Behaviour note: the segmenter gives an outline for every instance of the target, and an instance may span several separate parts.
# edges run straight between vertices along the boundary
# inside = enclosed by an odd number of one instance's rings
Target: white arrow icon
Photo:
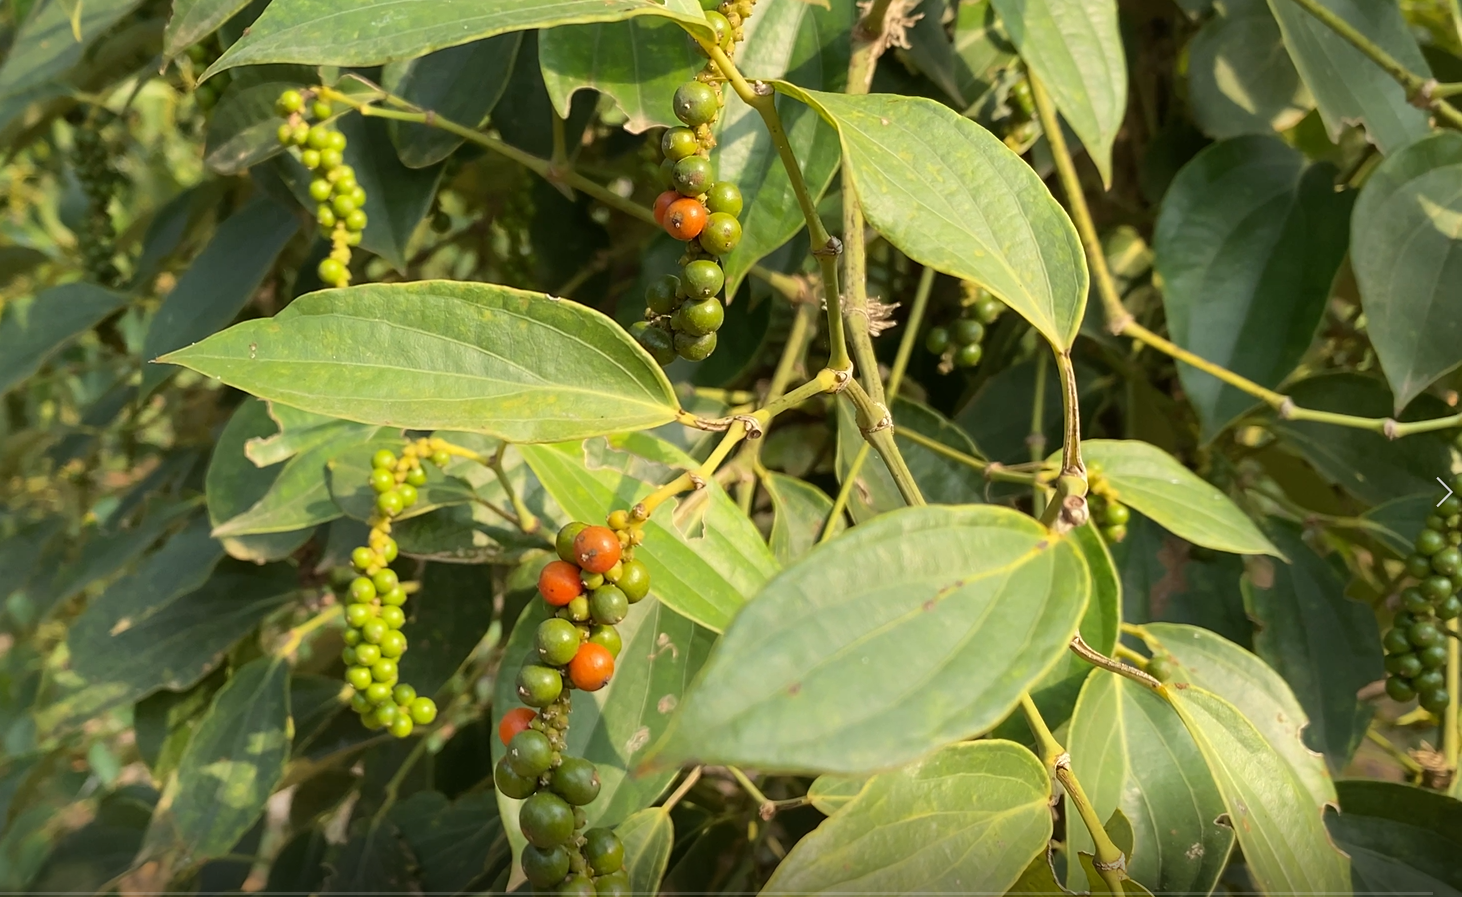
[[[1448,498],[1452,496],[1453,491],[1440,477],[1436,477],[1438,483],[1442,485],[1447,492],[1447,495],[1435,505],[1438,507]]]

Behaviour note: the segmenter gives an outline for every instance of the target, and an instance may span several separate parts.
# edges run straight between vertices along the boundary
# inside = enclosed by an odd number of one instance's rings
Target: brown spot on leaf
[[[801,682],[795,682],[788,686],[787,693],[793,697],[800,693],[802,686]]]
[[[925,601],[922,606],[922,609],[927,612],[933,611],[937,605],[937,601],[932,598]]]

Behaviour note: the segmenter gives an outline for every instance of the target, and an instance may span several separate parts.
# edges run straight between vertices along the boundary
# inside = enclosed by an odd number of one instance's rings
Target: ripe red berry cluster
[[[930,353],[941,356],[940,372],[949,373],[954,367],[973,368],[979,364],[983,356],[982,342],[988,325],[993,324],[1004,311],[1004,303],[977,285],[967,281],[963,283],[964,297],[961,304],[960,316],[948,325],[932,327],[926,334],[925,347]]]
[[[623,866],[624,848],[616,835],[606,828],[585,829],[587,818],[582,808],[595,800],[602,785],[592,762],[565,754],[573,688],[594,692],[608,684],[623,643],[615,627],[649,591],[649,572],[633,554],[643,535],[643,517],[618,510],[609,515],[606,527],[573,522],[562,528],[555,539],[558,559],[546,564],[540,574],[537,588],[554,615],[540,623],[534,635],[535,650],[517,674],[517,694],[526,706],[504,714],[497,733],[508,750],[493,772],[496,786],[506,797],[523,800],[519,815],[520,828],[527,842],[520,859],[525,877],[537,888],[555,888],[557,893],[592,895],[628,895],[630,883]]]
[[[1415,552],[1405,560],[1407,574],[1417,582],[1400,592],[1402,609],[1394,616],[1391,629],[1383,636],[1388,676],[1386,691],[1391,698],[1404,703],[1417,698],[1421,707],[1432,713],[1442,713],[1451,699],[1445,687],[1447,653],[1445,623],[1462,614],[1462,540],[1462,498],[1455,494],[1448,496],[1427,519],[1415,543]],[[1454,489],[1462,485],[1462,475],[1451,484]]]
[[[695,79],[680,86],[672,99],[673,111],[684,126],[667,129],[662,136],[660,176],[665,189],[653,203],[654,218],[673,238],[687,242],[679,276],[667,274],[650,286],[646,294],[646,320],[631,328],[640,344],[663,366],[678,357],[701,362],[714,351],[725,314],[720,295],[726,282],[720,260],[735,249],[743,235],[738,217],[743,207],[743,197],[734,182],[716,180],[709,156],[715,141],[711,130],[723,103],[720,85],[723,76],[713,61]],[[710,7],[704,14],[715,32],[718,46],[730,53],[740,33],[740,22],[750,15],[751,5],[747,0],[736,0]],[[728,8],[736,18],[736,26],[716,6]]]
[[[301,163],[316,174],[308,188],[310,196],[317,203],[316,218],[322,235],[333,243],[330,256],[320,262],[317,273],[323,283],[342,288],[350,283],[349,265],[352,246],[358,245],[368,222],[365,211],[366,193],[359,184],[353,167],[342,162],[347,142],[345,135],[327,123],[334,111],[328,100],[308,97],[309,93],[290,89],[283,92],[277,101],[276,111],[287,120],[277,129],[280,145],[298,148]],[[312,125],[308,121],[311,116],[318,122]]]
[[[412,686],[399,682],[398,661],[407,649],[407,640],[401,629],[406,619],[404,608],[409,588],[389,566],[398,555],[398,546],[390,535],[392,519],[418,500],[417,490],[427,479],[422,457],[443,466],[451,456],[425,438],[408,444],[399,458],[384,448],[375,453],[368,482],[377,495],[367,546],[355,548],[350,559],[359,575],[348,586],[349,603],[343,608],[347,627],[342,658],[347,667],[345,678],[354,690],[349,703],[369,729],[385,729],[401,739],[411,734],[415,725],[427,725],[435,719],[438,709],[430,697],[418,696]]]
[[[115,251],[115,229],[109,208],[118,187],[126,182],[112,163],[113,150],[101,130],[115,118],[114,114],[104,109],[98,109],[79,122],[74,133],[74,143],[71,160],[83,193],[87,199],[87,211],[77,238],[88,278],[101,285],[115,287],[122,283],[121,273],[113,262]]]

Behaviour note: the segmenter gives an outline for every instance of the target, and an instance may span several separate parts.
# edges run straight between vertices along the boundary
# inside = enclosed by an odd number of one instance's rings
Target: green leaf
[[[55,353],[74,339],[129,302],[129,297],[86,282],[75,282],[45,289],[28,302],[6,301],[0,320],[0,394],[7,392],[33,374]]]
[[[406,100],[419,108],[431,110],[446,119],[475,128],[490,114],[505,91],[522,42],[522,34],[515,32],[441,50],[418,58],[388,64],[382,71],[382,86],[389,92]],[[387,127],[401,162],[409,168],[427,167],[445,159],[464,142],[462,138],[440,129],[406,122],[390,121]]]
[[[645,525],[646,540],[636,555],[650,570],[653,593],[674,611],[717,633],[723,630],[737,609],[759,590],[776,569],[776,562],[752,524],[716,483],[707,482],[708,500],[700,537],[685,535],[679,525],[680,507],[659,509]],[[655,488],[644,481],[612,468],[588,468],[581,445],[571,443],[557,446],[519,446],[525,459],[553,498],[571,519],[590,521],[601,519],[608,509],[632,506]]]
[[[1246,607],[1258,625],[1254,640],[1256,653],[1285,678],[1312,722],[1304,737],[1309,744],[1324,753],[1336,774],[1347,767],[1375,711],[1371,704],[1357,699],[1359,689],[1385,676],[1379,630],[1373,608],[1346,597],[1345,589],[1349,574],[1337,569],[1335,563],[1316,554],[1290,525],[1276,526],[1270,532],[1291,564],[1265,564],[1271,581],[1264,583],[1253,572],[1243,580]]]
[[[1330,843],[1321,814],[1300,776],[1283,760],[1276,746],[1236,706],[1208,691],[1193,685],[1172,689],[1170,700],[1201,751],[1223,799],[1229,822],[1236,834],[1249,874],[1261,892],[1296,894],[1348,893],[1350,878],[1347,858]]]
[[[830,816],[848,804],[861,792],[871,777],[862,775],[857,776],[830,774],[826,774],[817,777],[808,789],[807,796],[812,805],[825,815]]]
[[[430,52],[503,33],[570,24],[617,21],[645,14],[671,17],[709,40],[713,35],[696,0],[499,0],[485,5],[475,0],[365,0],[343,8],[333,0],[279,0],[270,4],[244,37],[236,43],[210,68],[208,75],[224,69],[267,62],[292,62],[346,66],[367,66],[416,57]]]
[[[956,109],[968,108],[971,100],[965,96],[962,82],[969,79],[945,26],[947,8],[945,0],[921,0],[917,20],[907,29],[908,57],[918,71],[940,88],[954,103]]]
[[[1117,4],[1111,0],[992,0],[992,4],[1022,59],[1045,86],[1063,117],[1086,147],[1105,184],[1110,185],[1112,174],[1112,147],[1127,110],[1127,66],[1117,19]]]
[[[667,867],[674,841],[674,827],[669,811],[662,807],[651,807],[634,813],[616,827],[615,832],[623,844],[625,853],[624,867],[630,878],[630,893],[644,897],[655,897]]]
[[[1167,532],[1142,514],[1134,512],[1129,520],[1127,538],[1109,546],[1122,576],[1124,596],[1123,621],[1131,623],[1164,622],[1191,624],[1212,631],[1247,649],[1252,645],[1253,624],[1243,607],[1240,580],[1244,573],[1245,557],[1223,553],[1205,553]]]
[[[493,620],[492,602],[484,600],[484,573],[480,568],[448,564],[427,564],[422,579],[423,587],[419,597],[413,596],[406,606],[408,621],[402,631],[415,651],[407,668],[410,683],[423,695],[436,695],[457,671],[487,633]]]
[[[331,872],[319,893],[350,895],[371,894],[419,894],[413,875],[416,862],[399,828],[389,820],[360,818],[353,824],[349,839],[327,865]]]
[[[1363,53],[1291,0],[1269,0],[1269,6],[1278,22],[1293,63],[1314,96],[1331,141],[1337,141],[1346,125],[1362,121],[1372,142],[1388,155],[1427,134],[1427,113],[1407,103],[1404,89]],[[1427,76],[1431,73],[1397,5],[1386,3],[1369,3],[1362,0],[1318,0],[1411,71]]]
[[[108,708],[131,703],[159,689],[178,690],[189,687],[221,661],[225,652],[264,618],[290,599],[297,588],[297,574],[287,564],[263,567],[230,560],[221,563],[203,585],[188,591],[171,591],[137,577],[121,581],[128,584],[76,622],[67,640],[74,671],[59,681],[73,689],[38,715],[37,726],[45,731],[74,727]],[[181,560],[186,543],[175,548],[178,570],[196,569],[197,560]],[[140,570],[139,574],[174,558],[171,541],[157,561]]]
[[[1077,627],[1089,596],[1091,578],[1079,548],[1070,540],[1053,538],[1041,524],[1012,509],[990,506],[926,506],[886,513],[820,546],[772,580],[732,621],[695,688],[684,702],[664,752],[665,760],[689,758],[775,770],[861,772],[903,764],[947,742],[985,732],[1008,714],[1025,691],[1055,665]]]
[[[1339,847],[1351,856],[1353,886],[1356,893],[1428,893],[1443,897],[1462,895],[1462,870],[1456,860],[1462,848],[1462,802],[1435,792],[1392,782],[1351,780],[1337,783],[1341,812],[1327,817],[1329,831]]]
[[[735,183],[743,194],[743,238],[737,249],[723,259],[727,296],[732,296],[753,265],[785,244],[805,226],[805,220],[778,152],[759,115],[731,91],[725,91],[725,104],[714,126],[717,142],[711,157],[718,178]],[[745,38],[738,51],[737,65],[747,76],[763,80],[785,78],[810,89],[841,91],[846,83],[850,46],[849,33],[857,13],[856,7],[840,2],[824,10],[811,3],[764,3],[743,25]],[[837,133],[812,108],[780,97],[775,104],[813,198],[820,198],[832,182],[842,156]]]
[[[243,452],[246,458],[261,468],[274,465],[334,439],[346,432],[364,430],[363,425],[272,403],[264,403],[267,408],[268,417],[278,425],[278,432],[270,435],[253,437],[245,442]]]
[[[250,442],[278,438],[276,421],[271,420],[267,403],[250,397],[240,404],[215,443],[205,478],[205,490],[210,522],[215,526],[238,517],[253,507],[269,493],[284,468],[281,462],[266,468],[257,466],[246,455]],[[233,557],[243,560],[268,561],[287,557],[310,537],[312,530],[301,530],[291,533],[218,537],[224,548]]]
[[[389,819],[396,825],[420,868],[420,879],[423,892],[439,895],[452,895],[487,886],[479,881],[507,863],[511,856],[492,791],[472,791],[451,802],[438,791],[421,791],[396,804],[389,810]]]
[[[1414,551],[1414,543],[1424,525],[1425,518],[1434,511],[1438,500],[1436,494],[1421,494],[1398,498],[1373,507],[1360,516],[1364,520],[1374,525],[1366,530],[1398,555],[1404,557]]]
[[[349,141],[344,154],[345,162],[353,166],[359,183],[368,196],[364,208],[369,222],[362,236],[361,247],[379,255],[400,272],[406,272],[407,249],[413,235],[431,207],[443,170],[441,164],[423,168],[410,168],[404,165],[393,148],[386,121],[378,118],[365,118],[359,115],[346,115],[337,120],[337,126]]]
[[[172,14],[168,21],[164,35],[163,57],[170,59],[178,56],[185,50],[216,30],[219,26],[249,5],[252,0],[174,0]]]
[[[1307,165],[1303,155],[1275,137],[1247,136],[1211,145],[1183,167],[1165,193],[1154,236],[1155,267],[1163,282],[1162,298],[1172,339],[1185,349],[1267,387],[1276,387],[1292,372],[1309,347],[1325,311],[1332,281],[1346,251],[1349,236],[1346,226],[1353,194],[1334,190],[1335,168],[1328,164]],[[1233,419],[1259,401],[1193,366],[1177,365],[1186,394],[1202,418],[1204,439],[1212,439]]]
[[[266,492],[256,503],[240,514],[217,525],[213,532],[218,538],[277,533],[294,533],[339,518],[344,512],[332,497],[328,472],[340,459],[353,457],[370,450],[376,428],[357,424],[321,444],[302,452],[285,462]],[[391,442],[399,446],[399,439]]]
[[[677,126],[681,123],[672,114],[671,100],[675,90],[694,76],[704,63],[684,30],[671,20],[641,17],[621,21],[562,26],[543,30],[539,36],[539,60],[546,89],[560,118],[569,118],[570,98],[580,89],[593,89],[612,99],[628,119],[622,126],[631,133],[641,133],[654,126]]]
[[[1155,893],[1210,893],[1226,865],[1234,839],[1232,829],[1218,822],[1225,805],[1196,745],[1171,707],[1148,689],[1118,675],[1097,670],[1088,678],[1077,702],[1067,742],[1073,770],[1100,818],[1120,810],[1130,822],[1135,836],[1127,873]],[[1087,829],[1074,821],[1068,825],[1068,855],[1094,852],[1094,844]],[[1072,863],[1068,870],[1068,885],[1079,889],[1085,882],[1084,873]]]
[[[901,397],[894,400],[895,440],[922,493],[942,504],[971,504],[984,502],[987,484],[981,472],[911,440],[903,433],[913,431],[964,454],[979,457],[979,453],[969,436],[938,412],[928,406]],[[849,510],[855,521],[863,522],[878,514],[904,507],[905,503],[881,458],[870,450],[859,474],[858,483],[849,500]],[[837,470],[840,481],[844,479],[864,441],[850,400],[840,399],[838,403],[838,439]]]
[[[993,90],[1002,73],[1016,58],[1014,50],[996,16],[990,0],[961,0],[956,11],[954,46],[957,56],[956,79],[963,97],[974,106],[978,106]]]
[[[920,762],[874,777],[854,800],[798,843],[775,870],[764,891],[771,893],[924,893],[941,891],[1000,894],[1016,882],[1034,857],[1044,852],[1052,831],[1050,779],[1040,761],[1026,749],[1009,741],[986,741],[950,745]]]
[[[989,131],[928,99],[883,94],[850,96],[801,89],[779,81],[777,88],[815,106],[838,128],[846,158],[868,222],[908,256],[948,274],[981,283],[1018,312],[1059,349],[1069,348],[1079,329],[1087,299],[1088,273],[1075,227],[1036,173]]]
[[[1199,627],[1180,624],[1154,623],[1145,625],[1146,632],[1176,661],[1175,682],[1191,683],[1209,691],[1233,705],[1255,725],[1280,759],[1293,770],[1304,785],[1316,810],[1335,801],[1335,787],[1328,774],[1324,758],[1310,750],[1303,742],[1302,732],[1310,721],[1282,677],[1259,658],[1222,637]]]
[[[1099,464],[1101,476],[1116,499],[1149,517],[1173,533],[1195,544],[1231,553],[1281,555],[1247,515],[1220,491],[1180,464],[1175,458],[1151,444],[1132,440],[1083,440],[1082,446],[1083,457],[1088,465]]]
[[[828,518],[833,509],[833,501],[819,488],[802,480],[772,471],[761,481],[772,504],[774,516],[768,544],[781,564],[788,565],[809,551],[820,539]],[[833,529],[834,534],[846,529],[846,521],[841,514]]]
[[[186,366],[255,395],[316,413],[368,423],[416,429],[454,429],[486,433],[515,442],[553,441],[655,426],[672,420],[677,406],[673,389],[658,365],[612,319],[576,303],[495,285],[427,280],[408,284],[369,284],[301,296],[272,319],[247,321],[166,357],[167,362]]]
[[[1436,379],[1462,362],[1462,289],[1448,273],[1455,259],[1462,258],[1462,135],[1439,131],[1388,157],[1366,180],[1352,216],[1353,264],[1367,320],[1367,331],[1394,394],[1397,412]]]
[[[1314,101],[1286,51],[1280,29],[1265,0],[1228,0],[1217,14],[1203,25],[1188,47],[1188,86],[1194,117],[1204,132],[1219,139],[1249,134],[1267,134],[1292,128],[1314,107]]]
[[[151,320],[143,347],[143,357],[153,359],[209,336],[235,319],[273,267],[277,257],[298,231],[298,221],[293,212],[262,195],[222,223],[208,244],[178,280]],[[141,392],[145,397],[175,371],[171,368],[153,365],[144,368]]]
[[[129,870],[140,846],[157,797],[156,792],[146,785],[129,785],[105,795],[98,804],[93,821],[59,838],[38,872],[25,889],[30,893],[96,893]]]
[[[712,632],[670,611],[651,595],[632,607],[629,615],[618,626],[623,643],[611,684],[596,692],[575,692],[566,751],[594,762],[602,784],[598,798],[585,809],[589,826],[614,826],[655,801],[674,778],[678,770],[637,772],[650,747],[663,735],[688,684],[702,666],[715,638]],[[538,624],[547,618],[549,608],[541,601],[531,601],[514,627],[505,649],[501,669],[514,672],[529,658]],[[494,729],[505,711],[518,705],[514,674],[499,676],[495,684]],[[524,843],[517,824],[520,802],[498,794],[499,808],[516,856]],[[491,757],[494,763],[504,755],[505,746],[493,737]]]
[[[146,852],[172,846],[179,851],[179,862],[190,863],[224,855],[256,821],[283,772],[289,748],[289,666],[282,658],[258,657],[235,672],[214,700],[213,707],[201,723],[161,799],[148,832]]]
[[[367,442],[361,441],[327,459],[329,491],[334,503],[347,515],[361,521],[368,521],[375,513],[378,494],[369,483],[373,454],[380,449],[399,451],[404,443],[400,433],[388,433]],[[476,496],[467,483],[444,473],[434,465],[426,464],[427,482],[419,488],[417,503],[393,519],[405,520],[427,513],[437,508],[472,502]]]
[[[1436,477],[1451,469],[1449,438],[1443,431],[1417,434],[1389,441],[1383,434],[1325,423],[1276,419],[1271,426],[1283,444],[1299,452],[1320,474],[1368,504],[1377,504],[1404,496],[1437,491]],[[1298,407],[1377,418],[1393,414],[1393,395],[1380,378],[1346,371],[1317,375],[1290,385],[1286,391]],[[1397,419],[1405,421],[1435,418],[1455,412],[1435,396],[1421,395],[1411,402]]]
[[[44,88],[57,81],[81,61],[87,49],[139,4],[139,0],[87,0],[83,3],[68,4],[59,0],[38,0],[11,39],[4,63],[0,67],[0,98],[18,97],[27,92]],[[77,30],[73,31],[72,11],[79,12]]]
[[[237,174],[285,151],[278,141],[277,135],[281,120],[275,106],[280,94],[288,89],[299,89],[319,79],[314,69],[302,66],[263,66],[244,70],[229,86],[208,118],[203,160],[210,170],[225,175]]]

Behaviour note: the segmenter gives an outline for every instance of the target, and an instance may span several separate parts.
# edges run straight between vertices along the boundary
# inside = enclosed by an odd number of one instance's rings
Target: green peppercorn
[[[535,888],[547,888],[559,884],[568,876],[570,868],[570,859],[568,851],[560,844],[545,850],[529,844],[524,846],[521,856],[521,864],[525,876]]]
[[[624,851],[622,842],[611,830],[604,828],[593,828],[585,832],[584,855],[595,875],[607,875],[618,871],[623,867]]]
[[[953,359],[955,366],[969,368],[977,366],[982,358],[984,352],[980,343],[971,343],[959,346],[955,351]]]
[[[640,601],[648,594],[650,587],[650,577],[648,569],[642,562],[636,559],[621,562],[623,567],[615,584],[625,595],[630,604],[634,604]]]
[[[698,300],[713,297],[720,292],[724,284],[724,272],[718,264],[709,260],[701,259],[690,262],[686,265],[679,280],[680,287],[689,298]]]
[[[716,333],[709,333],[699,336],[688,333],[679,333],[674,336],[675,350],[681,357],[694,362],[702,361],[714,352],[717,340]]]
[[[951,339],[951,335],[948,329],[943,327],[933,327],[927,332],[925,340],[925,349],[933,355],[941,355],[948,349]]]
[[[661,144],[662,153],[665,159],[676,161],[698,153],[700,147],[700,143],[693,130],[686,127],[674,127],[666,130],[662,137]]]
[[[585,759],[577,757],[564,757],[560,766],[553,770],[549,787],[572,806],[584,806],[594,801],[601,789],[601,783],[594,764]]]
[[[667,274],[657,278],[646,290],[646,307],[656,315],[663,315],[672,313],[680,302],[677,292],[682,280],[674,275]]]
[[[672,323],[678,323],[680,332],[696,337],[716,333],[724,323],[724,308],[718,298],[713,297],[697,301],[688,301],[679,308]]]
[[[737,185],[728,181],[719,181],[712,184],[707,192],[706,205],[708,212],[713,214],[720,213],[728,214],[734,217],[739,216],[743,208],[743,197]]]
[[[572,809],[561,797],[550,791],[539,791],[526,799],[519,811],[519,826],[524,837],[535,846],[545,849],[563,844],[572,836],[574,829],[574,817]]]
[[[506,756],[509,765],[519,776],[534,777],[542,775],[550,769],[552,762],[553,747],[544,733],[529,728],[516,733],[508,744]]]
[[[546,664],[553,666],[565,666],[572,660],[580,645],[579,633],[572,623],[558,618],[550,618],[540,623],[535,635],[535,642],[539,657]]]
[[[534,793],[538,787],[537,777],[527,777],[518,775],[507,763],[505,757],[496,764],[494,771],[494,781],[499,791],[507,797],[520,800],[528,797]]]
[[[713,255],[722,256],[730,254],[739,244],[742,234],[741,225],[735,217],[726,213],[714,213],[708,216],[706,223],[698,238],[701,247]]]
[[[562,691],[563,683],[562,677],[558,671],[550,667],[534,664],[523,666],[517,677],[517,692],[520,700],[529,707],[540,708],[545,707],[557,699]]]
[[[1409,702],[1416,697],[1416,692],[1411,686],[1408,680],[1394,677],[1387,680],[1385,688],[1387,694],[1391,699],[1401,703]]]
[[[678,88],[672,99],[672,109],[679,120],[692,128],[712,122],[717,116],[719,109],[719,103],[715,90],[708,84],[697,81],[690,81]]]

